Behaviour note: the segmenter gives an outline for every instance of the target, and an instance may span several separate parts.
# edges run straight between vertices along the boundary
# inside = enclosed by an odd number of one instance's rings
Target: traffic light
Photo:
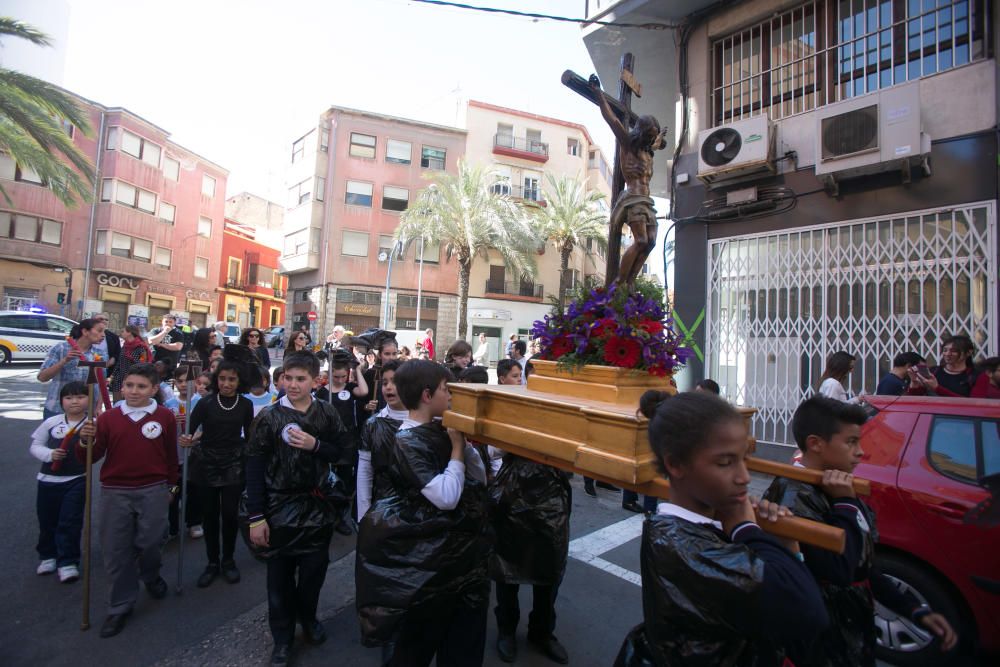
[[[66,299],[66,294],[61,292],[57,294],[57,303],[60,304],[64,304]]]

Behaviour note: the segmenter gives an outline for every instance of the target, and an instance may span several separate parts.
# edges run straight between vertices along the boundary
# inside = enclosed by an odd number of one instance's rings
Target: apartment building
[[[699,356],[690,365],[687,381],[716,378],[729,400],[758,409],[753,428],[763,449],[790,444],[789,419],[799,401],[816,390],[828,354],[842,349],[858,357],[850,389],[872,391],[894,355],[909,349],[938,360],[942,334],[970,334],[985,357],[997,354],[998,70],[994,52],[998,37],[997,3],[990,0],[942,0],[931,4],[891,0],[855,4],[823,0],[748,0],[717,7],[709,0],[678,4],[659,0],[589,0],[585,5],[588,17],[609,21],[687,22],[677,41],[671,32],[630,31],[590,24],[582,35],[603,82],[616,81],[623,50],[633,51],[644,93],[633,108],[687,129],[674,169],[658,161],[654,194],[676,198],[676,316],[689,327]]]
[[[488,166],[496,178],[494,191],[509,196],[527,207],[545,207],[548,175],[558,178],[569,177],[585,182],[587,189],[604,193],[610,205],[610,168],[600,148],[595,144],[586,128],[579,124],[473,100],[468,103],[466,158],[472,163]],[[527,281],[507,273],[500,253],[491,252],[489,259],[476,257],[470,279],[469,317],[471,341],[483,332],[495,347],[491,359],[496,362],[510,334],[526,337],[534,321],[542,318],[552,309],[547,297],[557,295],[560,286],[561,266],[559,253],[550,246],[541,248],[537,257],[538,274],[534,281]],[[603,279],[605,269],[604,258],[587,246],[574,249],[569,265],[568,285],[574,285],[590,275]]]
[[[284,206],[253,194],[244,192],[228,198],[226,202],[226,213],[220,264],[218,308],[219,317],[244,327],[254,326],[260,328],[282,325],[285,321],[287,278],[279,274],[279,257],[281,253]]]
[[[67,124],[66,130],[96,167],[97,181],[92,202],[66,208],[46,189],[37,174],[16,164],[10,156],[0,154],[0,178],[11,201],[0,201],[0,281],[3,309],[33,308],[80,318],[106,311],[115,329],[130,321],[146,327],[168,312],[199,326],[212,319],[218,275],[217,258],[221,252],[227,170],[170,140],[169,132],[122,107],[108,107],[74,95],[94,129],[90,136]]]
[[[326,337],[337,324],[357,333],[375,325],[395,330],[436,329],[436,341],[453,341],[457,333],[457,262],[447,262],[439,245],[424,245],[422,256],[416,244],[404,249],[394,248],[393,236],[401,214],[428,183],[425,176],[441,170],[457,174],[457,166],[465,151],[465,131],[371,112],[332,106],[319,117],[317,125],[291,143],[288,169],[289,197],[284,223],[285,233],[281,258],[281,271],[289,276],[289,325],[296,329],[303,325],[312,328],[313,338]],[[315,321],[309,320],[309,313],[316,313]]]

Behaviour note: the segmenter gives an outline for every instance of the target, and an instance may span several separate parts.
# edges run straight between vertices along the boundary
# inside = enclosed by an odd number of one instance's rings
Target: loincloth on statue
[[[615,204],[610,215],[610,225],[612,229],[619,229],[626,225],[632,228],[635,224],[656,225],[656,217],[653,199],[650,196],[624,193]]]

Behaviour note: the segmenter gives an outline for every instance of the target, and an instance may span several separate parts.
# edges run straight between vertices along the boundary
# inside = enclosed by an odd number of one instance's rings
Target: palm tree
[[[0,151],[8,153],[20,167],[32,169],[61,202],[68,206],[75,205],[77,197],[84,200],[90,197],[95,177],[93,167],[84,153],[78,149],[63,127],[63,121],[67,121],[79,130],[89,135],[90,125],[86,116],[69,95],[50,83],[0,66]],[[0,36],[8,35],[23,39],[40,46],[51,46],[48,36],[31,26],[12,18],[0,16]],[[0,192],[10,204],[10,197],[0,184]]]
[[[536,273],[534,255],[538,248],[538,239],[521,207],[507,197],[495,193],[490,189],[495,182],[494,174],[460,160],[457,174],[436,173],[433,184],[419,192],[414,203],[403,215],[395,236],[405,244],[419,238],[445,246],[447,258],[455,257],[459,265],[459,313],[458,338],[465,339],[468,327],[468,302],[470,278],[474,258],[478,255],[488,259],[490,249],[499,252],[509,270],[521,277],[533,279]]]
[[[604,199],[604,195],[598,191],[587,192],[583,184],[577,179],[566,177],[557,180],[549,173],[548,178],[549,187],[546,196],[546,206],[537,210],[538,235],[560,252],[560,285],[557,300],[560,313],[563,309],[566,290],[571,287],[569,283],[569,261],[575,247],[584,245],[591,239],[603,255],[607,253],[608,222],[607,215],[599,205]]]

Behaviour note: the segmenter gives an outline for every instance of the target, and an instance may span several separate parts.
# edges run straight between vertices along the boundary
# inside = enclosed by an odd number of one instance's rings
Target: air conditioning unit
[[[701,131],[698,135],[699,156],[698,177],[709,187],[741,181],[752,180],[764,175],[773,175],[775,171],[775,156],[776,134],[775,129],[766,114]]]
[[[919,82],[913,82],[823,107],[816,111],[816,175],[831,185],[843,180],[886,171],[901,170],[907,182],[913,165],[920,166],[929,175],[930,137],[921,131]]]

